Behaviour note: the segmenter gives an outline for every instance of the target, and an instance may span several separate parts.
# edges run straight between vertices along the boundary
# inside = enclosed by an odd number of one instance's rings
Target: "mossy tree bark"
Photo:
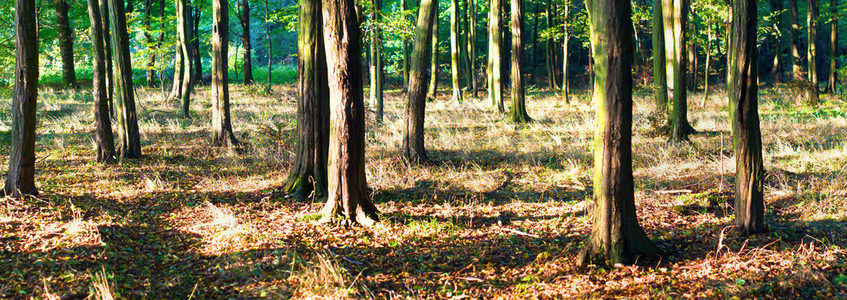
[[[436,33],[435,29],[437,22],[438,0],[422,0],[418,13],[411,64],[409,88],[406,98],[406,103],[401,154],[403,158],[412,163],[423,163],[427,161],[427,156],[424,144],[424,128],[426,96],[427,87],[426,82],[429,68],[424,64],[429,60],[429,56],[436,54],[430,52]]]
[[[763,185],[764,176],[761,135],[758,112],[757,61],[756,37],[757,27],[757,0],[738,0],[733,3],[731,42],[731,80],[728,85],[729,113],[732,126],[736,158],[735,215],[735,223],[748,233],[753,234],[765,231],[764,218]]]
[[[106,68],[106,62],[103,32],[98,0],[88,0],[88,9],[91,27],[91,37],[93,54],[92,61],[93,70],[92,93],[94,104],[95,133],[96,147],[96,158],[98,162],[110,162],[114,160],[116,154],[109,110],[106,80],[107,75]]]
[[[830,6],[831,10],[831,18],[830,23],[831,27],[830,44],[830,70],[828,79],[827,90],[830,93],[835,94],[837,85],[836,79],[838,50],[838,4],[837,0],[832,0]]]
[[[459,5],[458,0],[451,0],[450,13],[450,38],[451,60],[452,97],[452,101],[459,102],[463,101],[459,77],[460,67],[460,54],[461,42],[459,38],[459,22],[458,17]]]
[[[252,69],[252,48],[250,26],[250,8],[248,0],[240,0],[240,11],[238,15],[238,18],[240,22],[242,31],[243,57],[243,82],[246,84],[252,84],[254,80]]]
[[[64,0],[56,0],[54,1],[57,17],[57,26],[59,45],[62,62],[62,70],[63,86],[73,88],[75,89],[79,87],[77,83],[75,72],[73,46],[73,38],[68,13],[69,8],[67,2]]]
[[[596,78],[594,89],[594,99],[596,106],[597,129],[595,134],[594,209],[591,235],[579,256],[577,263],[583,267],[589,264],[612,265],[617,263],[632,264],[639,256],[654,257],[659,256],[659,251],[648,238],[638,222],[635,209],[633,184],[631,143],[632,127],[632,88],[633,30],[631,18],[631,5],[629,0],[593,0],[588,3],[591,7],[591,33],[593,42]]]
[[[501,112],[505,111],[503,103],[503,94],[501,57],[502,53],[501,46],[502,35],[500,22],[501,6],[501,0],[490,0],[488,23],[488,34],[489,34],[487,71],[488,73],[488,98],[491,102],[493,107]]]
[[[800,27],[798,21],[798,15],[797,0],[788,0],[789,9],[790,15],[791,27],[789,31],[790,35],[790,45],[792,57],[792,80],[804,80],[803,76],[802,59],[799,48]]]
[[[818,75],[817,72],[817,49],[818,13],[817,0],[807,0],[807,15],[808,37],[808,52],[807,56],[808,62],[808,80],[810,84],[808,104],[812,105],[819,105]]]
[[[371,56],[370,73],[370,87],[369,92],[371,105],[376,109],[376,122],[382,122],[383,118],[383,113],[384,97],[383,88],[385,75],[384,74],[383,49],[382,35],[380,27],[380,23],[382,18],[382,0],[371,0],[373,10],[370,17],[372,22],[370,28],[370,52]]]
[[[327,190],[327,159],[329,143],[329,94],[326,70],[326,60],[323,42],[323,25],[320,0],[299,0],[298,58],[298,78],[297,147],[295,160],[284,187],[287,193],[294,195],[300,200],[304,200],[314,193],[314,198],[320,198],[326,196]]]
[[[433,8],[435,17],[432,22],[431,52],[430,59],[431,61],[429,77],[429,83],[427,93],[427,99],[436,99],[437,87],[438,63],[438,55],[439,51],[438,44],[438,26],[439,22],[437,1]],[[415,46],[418,44],[415,41]],[[415,64],[413,60],[412,65]],[[411,76],[410,81],[411,83]]]
[[[109,10],[111,22],[111,30],[115,53],[114,54],[115,98],[116,114],[119,130],[118,134],[119,138],[118,151],[120,159],[132,159],[141,157],[140,137],[135,104],[130,55],[129,40],[123,3],[118,0],[109,0]]]
[[[189,46],[193,39],[191,35],[192,31],[191,27],[191,9],[187,4],[186,0],[175,0],[177,20],[177,46],[181,57],[182,69],[179,86],[180,90],[178,94],[181,105],[181,111],[184,118],[190,118],[190,95],[192,83],[192,74],[191,70],[192,58]]]
[[[524,22],[523,5],[523,0],[511,0],[511,32],[512,36],[511,43],[511,98],[510,117],[511,121],[518,123],[525,123],[533,121],[527,114],[525,96],[523,82],[524,54],[524,49],[522,41],[522,26]]]
[[[212,141],[214,145],[231,147],[240,145],[233,132],[231,121],[228,84],[228,60],[229,28],[228,1],[224,0],[213,0],[212,56],[213,60],[212,71]]]
[[[15,0],[15,51],[16,55],[15,74],[15,86],[12,96],[12,125],[10,129],[10,145],[9,166],[7,171],[4,191],[7,196],[20,197],[27,195],[37,195],[37,189],[34,182],[35,166],[36,118],[38,81],[39,73],[38,52],[39,48],[36,12],[36,2],[29,0]]]
[[[368,196],[365,169],[365,120],[363,96],[363,84],[358,74],[362,72],[360,35],[354,0],[324,0],[322,9],[325,27],[323,33],[327,59],[330,107],[330,132],[328,178],[328,199],[322,211],[322,221],[329,222],[341,218],[344,223],[354,222],[369,227],[378,221],[377,209]]]
[[[653,17],[652,21],[653,31],[652,41],[653,49],[653,64],[654,86],[655,87],[654,94],[657,110],[663,115],[667,111],[668,97],[668,93],[666,65],[667,60],[666,51],[663,1],[657,0],[653,2]]]

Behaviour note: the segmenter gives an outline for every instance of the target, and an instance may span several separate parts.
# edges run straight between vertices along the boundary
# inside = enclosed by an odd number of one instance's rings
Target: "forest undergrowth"
[[[42,89],[39,94],[36,180],[42,196],[19,199],[0,198],[0,298],[98,299],[119,298],[468,298],[756,298],[846,298],[847,286],[847,103],[834,97],[815,108],[805,106],[786,89],[764,88],[760,99],[765,165],[766,234],[745,237],[733,226],[734,154],[724,99],[714,92],[706,107],[692,106],[688,114],[697,133],[691,143],[671,144],[653,135],[648,119],[655,106],[648,90],[635,91],[634,132],[634,169],[637,212],[643,228],[664,253],[660,261],[643,261],[634,266],[575,268],[574,261],[590,230],[594,113],[587,92],[576,93],[568,106],[554,93],[530,88],[526,101],[533,124],[517,125],[506,121],[506,115],[491,110],[488,100],[467,96],[463,103],[450,102],[448,93],[427,104],[426,143],[431,164],[410,166],[399,158],[404,101],[398,89],[387,92],[385,121],[378,125],[369,114],[367,141],[367,181],[382,220],[374,228],[338,227],[316,224],[322,201],[297,202],[280,191],[294,155],[295,91],[292,85],[276,86],[270,95],[236,84],[232,93],[233,126],[238,137],[250,144],[239,152],[210,146],[208,86],[193,94],[192,119],[181,119],[177,102],[162,101],[158,90],[138,90],[139,119],[144,158],[104,166],[95,162],[91,93]],[[2,131],[9,132],[9,91],[2,96]],[[8,158],[8,133],[0,137],[0,154]]]

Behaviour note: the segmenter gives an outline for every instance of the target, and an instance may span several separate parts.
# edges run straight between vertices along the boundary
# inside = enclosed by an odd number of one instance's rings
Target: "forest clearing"
[[[380,221],[372,228],[316,224],[321,203],[300,202],[280,191],[294,157],[294,86],[276,86],[270,96],[235,84],[232,93],[235,135],[251,144],[242,152],[209,146],[208,88],[197,88],[194,119],[178,119],[178,103],[160,100],[155,90],[139,89],[139,115],[143,158],[105,166],[92,159],[92,122],[90,94],[42,89],[39,105],[37,180],[42,197],[0,200],[0,239],[4,248],[0,257],[0,295],[13,298],[99,295],[104,288],[117,298],[312,298],[584,298],[607,297],[673,298],[847,298],[847,175],[847,114],[843,100],[824,97],[820,107],[800,105],[787,89],[764,88],[760,99],[766,176],[765,195],[767,233],[747,237],[734,229],[732,208],[734,167],[725,102],[718,97],[690,110],[691,123],[700,133],[691,136],[692,143],[672,143],[650,134],[651,92],[635,89],[633,155],[636,206],[641,225],[665,255],[658,261],[631,266],[579,269],[573,264],[591,229],[592,136],[595,125],[590,96],[579,90],[569,106],[553,93],[529,87],[527,107],[535,123],[510,124],[484,100],[468,97],[460,106],[450,101],[448,92],[429,104],[426,123],[431,164],[409,166],[398,155],[403,106],[399,90],[387,90],[384,125],[376,125],[372,111],[368,114],[366,164],[369,192],[380,212]]]

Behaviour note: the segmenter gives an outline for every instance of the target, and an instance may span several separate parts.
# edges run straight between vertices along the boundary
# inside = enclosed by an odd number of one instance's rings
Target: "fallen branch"
[[[500,227],[496,227],[504,231],[510,232],[514,234],[531,237],[536,238],[540,238],[540,236],[538,235],[529,233],[514,229]]]
[[[678,190],[667,190],[657,191],[653,191],[654,194],[664,195],[681,194],[689,194],[693,192],[692,190],[688,189],[680,189]]]

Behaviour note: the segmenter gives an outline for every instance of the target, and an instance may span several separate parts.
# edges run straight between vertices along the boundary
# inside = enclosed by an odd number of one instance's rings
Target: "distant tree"
[[[562,93],[562,98],[565,103],[569,105],[569,83],[568,74],[569,55],[568,46],[570,37],[569,26],[569,20],[570,0],[564,0],[563,7],[563,18],[562,16],[563,24],[563,34],[562,51],[563,55],[562,60],[562,83],[561,87]]]
[[[460,45],[459,43],[461,65],[465,81],[465,88],[470,90],[474,80],[471,71],[472,68],[470,59],[469,38],[468,10],[467,8],[469,0],[462,0],[459,4],[458,11],[460,24]]]
[[[807,15],[808,37],[808,53],[807,57],[808,61],[808,79],[810,84],[808,104],[815,105],[819,104],[819,98],[817,66],[817,42],[818,20],[817,22],[818,15],[817,0],[807,0]]]
[[[191,18],[191,9],[187,4],[186,0],[175,0],[177,20],[177,50],[183,59],[179,60],[182,64],[182,69],[179,86],[180,90],[178,94],[182,104],[181,108],[182,114],[184,118],[189,118],[190,98],[190,94],[192,87],[192,74],[191,70],[192,58],[192,53],[189,49],[189,45],[192,41]],[[175,77],[175,86],[177,79]]]
[[[229,29],[228,0],[213,0],[213,26],[212,45],[213,49],[212,82],[212,129],[213,133],[212,138],[213,144],[219,146],[239,146],[240,144],[232,130],[229,98],[228,79],[228,59]]]
[[[272,62],[273,50],[271,37],[269,5],[268,0],[264,0],[265,8],[265,30],[267,43],[266,48],[267,46],[267,91],[271,91],[272,81]],[[300,44],[298,40],[298,52]],[[320,37],[321,33],[316,36]]]
[[[55,0],[55,5],[57,17],[57,26],[59,37],[59,47],[62,60],[63,85],[66,87],[78,88],[75,72],[73,46],[73,38],[68,13],[69,8],[67,2],[64,0]]]
[[[118,134],[119,138],[118,151],[121,159],[141,158],[140,137],[136,113],[132,75],[132,69],[130,59],[129,36],[127,31],[126,16],[123,3],[119,0],[108,0],[111,23],[112,40],[114,44],[114,64],[116,117],[119,129]]]
[[[252,67],[252,50],[250,26],[250,11],[249,0],[240,0],[240,11],[236,14],[240,22],[242,31],[243,57],[243,82],[246,84],[250,84],[254,82]]]
[[[452,101],[460,102],[463,100],[459,78],[460,66],[460,52],[459,27],[458,13],[459,7],[458,0],[451,0],[450,13],[450,41],[451,57]]]
[[[668,96],[668,87],[666,67],[667,55],[666,53],[664,15],[663,1],[659,0],[653,1],[653,15],[652,24],[653,28],[652,33],[653,58],[654,92],[654,96],[656,103],[657,111],[663,115],[667,112]]]
[[[471,88],[473,97],[477,97],[478,87],[476,77],[476,58],[477,54],[476,47],[477,36],[476,25],[477,20],[476,18],[477,10],[475,0],[466,0],[468,3],[468,51],[469,67],[467,71],[469,74]]]
[[[524,53],[522,38],[522,26],[524,22],[523,5],[522,0],[511,0],[511,32],[512,36],[511,43],[511,100],[510,117],[511,121],[518,123],[526,123],[532,120],[528,115],[526,109],[524,88],[523,83]]]
[[[105,49],[102,23],[99,8],[98,0],[88,0],[88,9],[91,27],[91,40],[93,51],[92,63],[93,67],[92,95],[94,102],[95,135],[97,147],[96,152],[96,157],[98,162],[109,162],[115,158],[116,154],[112,129],[107,94],[107,78]]]
[[[758,111],[758,85],[756,36],[757,32],[757,0],[735,0],[733,4],[732,25],[735,30],[731,31],[731,80],[728,84],[729,112],[732,128],[736,159],[735,214],[736,224],[750,234],[765,232],[764,217],[763,186],[764,176],[761,135]]]
[[[327,190],[327,159],[329,143],[329,91],[326,70],[327,71],[323,37],[323,25],[320,0],[299,0],[298,59],[298,73],[297,126],[297,144],[295,160],[284,186],[287,193],[295,195],[298,199],[305,200],[313,191],[315,198],[326,196]]]
[[[360,35],[354,0],[323,0],[324,44],[326,48],[330,103],[330,132],[328,178],[328,199],[321,212],[323,216],[321,222],[330,222],[341,218],[343,223],[357,223],[370,228],[378,220],[377,209],[368,197],[365,167],[365,122],[363,92],[363,83],[358,75],[362,72]]]
[[[797,0],[788,0],[791,24],[789,32],[790,34],[790,45],[792,57],[792,80],[803,80],[802,59],[799,49],[799,36],[800,36],[798,20],[798,15]]]
[[[108,104],[111,117],[117,117],[114,102],[115,79],[114,74],[114,65],[111,38],[111,23],[109,14],[109,0],[99,0],[99,7],[103,32],[106,60],[106,70],[107,74],[106,79]]]
[[[402,157],[408,161],[414,163],[427,162],[427,156],[424,144],[424,122],[427,86],[425,81],[428,76],[426,63],[430,55],[430,46],[436,35],[435,29],[437,22],[438,0],[422,0],[418,15],[413,48],[410,75],[409,88],[406,99],[405,117],[402,130],[403,134],[401,153]]]
[[[384,76],[383,48],[381,24],[382,20],[382,0],[371,0],[372,5],[370,31],[370,51],[371,55],[370,74],[370,80],[371,88],[369,89],[371,105],[376,109],[376,118],[377,122],[382,122],[383,116],[384,92],[383,94]]]
[[[403,90],[405,93],[408,89],[409,77],[409,58],[410,60],[408,46],[410,42],[409,42],[408,38],[403,37],[401,41],[402,60],[403,84]],[[400,0],[400,12],[404,19],[406,17],[406,10],[407,5],[406,0]]]
[[[670,101],[670,109],[669,120],[671,141],[689,141],[688,134],[693,133],[693,129],[690,125],[687,118],[687,105],[686,64],[685,47],[688,34],[686,28],[688,20],[689,0],[663,0],[665,49],[667,60],[666,64],[668,83],[673,95]]]
[[[501,36],[502,34],[500,24],[501,4],[501,0],[490,0],[488,24],[488,33],[489,37],[488,50],[487,82],[488,90],[488,98],[491,102],[493,107],[499,111],[504,113],[503,97],[501,75],[502,68],[501,65]]]
[[[596,79],[594,89],[594,96],[597,124],[595,136],[594,206],[593,223],[591,234],[577,260],[578,265],[585,266],[589,264],[612,265],[617,263],[632,264],[639,256],[654,257],[658,256],[659,251],[651,242],[638,222],[635,209],[632,168],[631,138],[632,134],[632,91],[633,29],[631,17],[631,5],[629,0],[591,0],[588,4],[591,12],[591,38],[594,51]]]
[[[191,85],[192,89],[198,83],[202,82],[203,74],[203,67],[200,52],[200,22],[202,15],[202,5],[204,5],[204,0],[194,0],[194,4],[188,7],[193,25],[191,27],[192,31],[191,36],[193,41],[189,43],[189,54],[193,61],[193,62],[187,65],[191,68]]]
[[[439,24],[437,0],[435,0],[436,2],[433,8],[435,16],[432,22],[431,53],[430,57],[431,61],[429,76],[429,83],[427,93],[427,98],[431,99],[435,99],[437,91],[438,60],[439,49],[438,34],[438,24]],[[415,46],[418,44],[415,41]],[[412,64],[414,64],[413,60]],[[413,50],[414,52],[414,45]],[[411,76],[410,81],[411,83]]]
[[[837,82],[836,81],[838,50],[838,0],[831,0],[830,8],[831,12],[830,23],[831,27],[830,46],[830,69],[827,86],[827,91],[835,95]]]
[[[773,28],[775,32],[776,38],[774,38],[772,42],[774,50],[774,58],[773,65],[771,71],[775,83],[776,82],[780,81],[780,58],[782,51],[782,35],[781,31],[782,27],[782,19],[781,15],[777,17],[773,25]],[[783,0],[770,0],[772,11],[776,12],[780,12],[784,10],[784,5]]]
[[[553,35],[549,34],[546,40],[546,62],[548,78],[548,89],[555,90],[559,88],[556,78],[555,65],[556,60],[555,57],[555,45]],[[555,27],[555,20],[554,15],[555,11],[555,3],[551,0],[547,0],[547,4],[545,7],[545,19],[548,30]]]
[[[28,0],[15,0],[15,51],[16,55],[15,74],[15,86],[12,96],[11,115],[9,167],[7,171],[4,191],[7,196],[20,197],[24,195],[37,195],[38,192],[34,182],[35,168],[36,116],[39,69],[38,56],[38,38],[36,12],[36,2]]]
[[[156,49],[155,43],[151,31],[152,29],[151,24],[151,20],[153,16],[153,9],[152,4],[153,0],[144,0],[144,26],[143,31],[144,41],[149,49]],[[155,51],[148,51],[147,57],[146,74],[146,84],[148,88],[155,88],[155,66],[156,56]]]

